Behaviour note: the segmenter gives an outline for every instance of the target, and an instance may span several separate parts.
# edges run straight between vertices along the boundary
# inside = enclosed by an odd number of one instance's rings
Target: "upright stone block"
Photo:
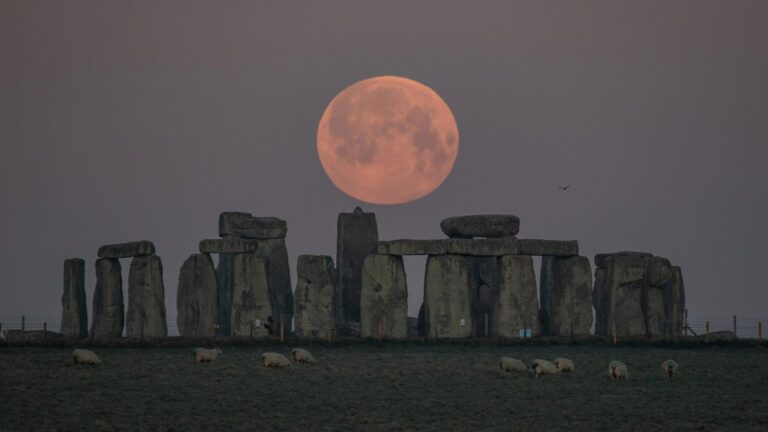
[[[231,336],[246,336],[263,337],[268,335],[268,331],[263,324],[273,312],[268,284],[267,269],[267,263],[265,259],[251,254],[240,254],[235,256],[233,264],[234,268],[233,293],[231,311]]]
[[[470,299],[471,321],[474,328],[474,334],[479,337],[490,336],[495,336],[498,325],[497,318],[499,303],[499,259],[495,257],[466,257],[471,266],[470,287]]]
[[[291,284],[288,253],[285,241],[282,237],[277,239],[266,239],[258,240],[259,246],[255,255],[265,259],[267,266],[268,281],[271,296],[270,300],[272,311],[272,315],[275,322],[275,326],[279,326],[281,320],[283,320],[286,333],[290,332],[293,315],[293,293]]]
[[[297,336],[323,338],[335,328],[335,295],[336,273],[331,256],[309,255],[302,255],[298,257],[297,272],[297,283],[294,295],[295,317],[295,332]]]
[[[397,256],[373,254],[367,257],[364,262],[362,270],[362,283],[360,309],[361,337],[407,338],[407,288],[404,267],[402,257]]]
[[[460,255],[431,255],[427,259],[424,292],[424,311],[425,331],[428,338],[462,338],[471,336],[472,328],[470,302],[470,279],[472,268],[467,258]]]
[[[615,322],[617,336],[635,336],[646,335],[646,321],[643,309],[643,298],[647,289],[646,275],[648,264],[653,255],[642,253],[623,252],[615,254],[600,254],[595,257],[595,262],[602,270],[596,276],[595,294],[592,299],[599,302],[594,304],[599,320],[596,324],[596,335],[610,336],[611,322]]]
[[[684,286],[681,268],[677,266],[672,266],[670,280],[662,288],[665,306],[665,333],[668,337],[673,338],[682,336],[684,328],[685,295]]]
[[[338,281],[336,287],[336,327],[341,335],[355,336],[342,330],[351,326],[346,323],[360,323],[360,310],[362,278],[362,269],[364,261],[368,255],[377,254],[378,240],[378,232],[375,214],[371,212],[363,212],[359,206],[351,213],[340,213],[337,222],[337,272]]]
[[[593,321],[592,306],[592,281],[591,268],[588,258],[579,256],[569,257],[552,257],[546,256],[542,258],[540,300],[541,298],[541,313],[542,334],[554,336],[589,335]]]
[[[499,275],[500,279],[497,326],[497,335],[503,337],[519,337],[521,332],[529,328],[532,335],[540,335],[539,322],[539,311],[535,275],[532,258],[528,256],[516,255],[507,255],[499,258]]]
[[[181,336],[201,336],[205,337],[214,336],[218,319],[218,306],[216,274],[210,254],[192,254],[183,264],[180,271],[177,298],[177,325]]]
[[[162,263],[160,257],[153,255],[132,258],[129,274],[129,289],[127,319],[126,325],[128,337],[167,337],[167,328],[162,267]]]
[[[118,338],[122,337],[124,325],[124,308],[121,267],[117,258],[100,258],[95,261],[96,279],[96,285],[93,300],[93,309],[92,334],[95,339]]]
[[[65,336],[73,338],[85,338],[88,334],[87,311],[86,297],[84,285],[85,273],[85,261],[79,258],[65,259],[64,268],[64,283],[62,299],[62,310],[61,333]]]
[[[233,298],[234,284],[234,258],[238,254],[224,253],[219,255],[219,260],[216,272],[217,280],[218,318],[218,328],[216,334],[222,336],[227,336],[231,335],[231,311]]]

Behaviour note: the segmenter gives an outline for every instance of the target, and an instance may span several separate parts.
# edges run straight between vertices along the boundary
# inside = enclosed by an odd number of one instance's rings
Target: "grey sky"
[[[239,210],[287,219],[292,272],[299,254],[335,254],[336,216],[360,203],[338,191],[323,172],[315,150],[316,126],[327,103],[349,84],[375,75],[401,75],[427,84],[449,104],[459,124],[460,148],[454,171],[436,192],[418,201],[398,206],[360,205],[377,213],[381,238],[442,238],[439,223],[444,217],[472,213],[512,213],[521,217],[521,237],[579,240],[584,255],[621,250],[642,250],[664,256],[683,269],[691,316],[768,316],[768,293],[763,270],[768,233],[768,1],[555,2],[357,2],[78,2],[0,1],[0,318],[20,315],[59,316],[64,258],[86,258],[88,304],[92,299],[96,250],[102,244],[143,239],[153,240],[164,263],[168,314],[174,317],[178,268],[202,238],[215,238],[220,211]],[[420,303],[423,259],[408,259],[412,315]],[[573,185],[566,193],[555,187]]]

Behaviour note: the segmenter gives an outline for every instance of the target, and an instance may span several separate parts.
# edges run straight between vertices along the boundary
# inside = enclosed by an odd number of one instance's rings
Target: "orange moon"
[[[457,124],[451,110],[437,93],[425,85],[409,79],[395,76],[380,76],[357,82],[340,92],[326,108],[320,120],[317,133],[317,148],[323,168],[336,187],[352,197],[365,202],[377,204],[398,204],[413,201],[426,196],[440,186],[452,170],[458,152],[459,140]]]

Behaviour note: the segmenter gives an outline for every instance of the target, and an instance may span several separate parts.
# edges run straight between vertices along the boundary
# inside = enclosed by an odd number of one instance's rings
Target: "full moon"
[[[409,79],[395,76],[380,76],[357,82],[340,92],[326,108],[320,120],[317,133],[317,148],[323,168],[336,187],[356,199],[373,204],[398,204],[413,201],[426,196],[440,186],[452,170],[458,152],[459,136],[455,118],[447,105],[437,93],[425,85]]]

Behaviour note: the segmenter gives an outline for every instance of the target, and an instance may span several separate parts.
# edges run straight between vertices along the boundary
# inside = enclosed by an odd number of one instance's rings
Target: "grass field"
[[[68,348],[0,347],[0,431],[131,431],[350,430],[501,430],[601,430],[612,431],[661,430],[768,431],[768,351],[764,348],[736,349],[716,348],[694,349],[630,348],[568,346],[546,347],[475,347],[451,345],[380,345],[341,347],[309,346],[320,364],[279,370],[260,367],[260,354],[268,350],[289,353],[286,346],[248,347],[224,347],[224,353],[215,364],[195,364],[189,348],[95,348],[103,361],[102,367],[73,366]],[[571,357],[577,365],[576,375],[534,379],[531,374],[501,374],[497,365],[499,356],[514,356],[528,363],[535,358]],[[607,363],[616,358],[628,364],[630,380],[616,384],[607,379]],[[681,378],[671,381],[662,378],[660,363],[667,358],[675,358],[681,366]]]

